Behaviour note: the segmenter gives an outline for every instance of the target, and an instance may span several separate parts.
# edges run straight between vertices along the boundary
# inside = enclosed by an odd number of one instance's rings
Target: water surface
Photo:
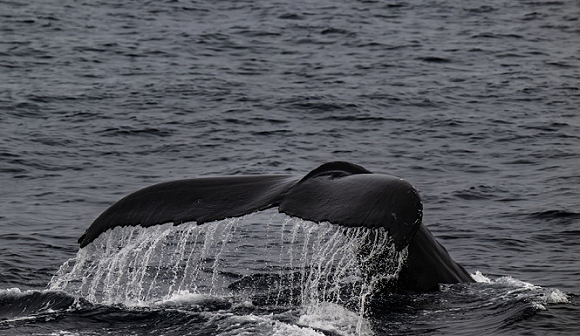
[[[577,1],[316,1],[249,1],[67,2],[66,1],[0,1],[0,299],[4,307],[0,314],[0,332],[7,334],[35,334],[68,333],[86,335],[142,333],[189,334],[306,334],[337,333],[460,335],[482,332],[489,334],[577,334],[580,329],[579,287],[580,179],[580,53],[579,6]],[[313,313],[297,302],[282,306],[267,302],[227,307],[220,304],[222,298],[200,299],[192,290],[175,309],[149,303],[144,307],[105,304],[80,294],[48,291],[48,283],[66,261],[77,256],[77,238],[104,209],[126,194],[156,182],[212,175],[291,173],[301,175],[330,160],[352,161],[374,172],[394,174],[411,182],[420,192],[424,203],[424,222],[455,259],[481,281],[473,285],[444,287],[439,293],[386,296],[362,320],[356,310],[332,303]]]

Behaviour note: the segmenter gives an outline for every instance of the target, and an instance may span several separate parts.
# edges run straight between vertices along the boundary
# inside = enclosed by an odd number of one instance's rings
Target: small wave
[[[393,119],[378,116],[364,115],[358,115],[352,114],[354,115],[334,115],[322,117],[317,120],[339,121],[348,121],[352,122],[356,121],[371,122],[381,122],[391,120]]]
[[[68,309],[76,305],[79,301],[74,297],[66,294],[62,292],[58,292],[46,290],[22,290],[18,288],[0,289],[0,320],[8,320],[21,319],[43,313],[51,312]]]
[[[250,133],[254,136],[264,136],[283,135],[290,135],[294,132],[292,130],[282,129],[277,129],[279,130],[263,131],[258,131],[252,132]]]
[[[498,296],[498,298],[506,298],[511,297],[515,299],[527,299],[531,300],[534,307],[539,310],[545,310],[547,304],[570,303],[569,298],[567,294],[556,288],[545,288],[508,276],[500,277],[494,280],[484,275],[479,271],[477,271],[473,274],[471,274],[472,278],[478,283],[487,284],[505,289],[506,290],[503,294]]]
[[[416,58],[419,60],[424,62],[433,63],[450,63],[452,62],[450,59],[441,57],[431,56],[425,56],[427,57],[422,57]]]
[[[536,219],[551,219],[572,218],[580,218],[580,214],[571,211],[561,210],[545,210],[547,211],[535,212],[529,215],[529,217]]]
[[[472,36],[472,38],[498,38],[502,39],[503,38],[507,38],[522,39],[523,37],[522,35],[516,34],[499,34],[487,32],[486,33],[482,33]]]
[[[461,199],[468,200],[477,200],[496,199],[503,194],[504,194],[508,191],[495,186],[480,185],[478,186],[471,187],[468,189],[454,192],[454,196]]]
[[[282,15],[278,16],[279,19],[288,20],[302,20],[303,18],[303,17],[297,14],[293,13],[286,13],[284,14],[280,14]]]
[[[280,103],[282,106],[286,106],[287,109],[295,110],[324,112],[343,111],[353,110],[359,107],[356,103],[341,101],[340,98],[331,96],[298,96],[292,98],[286,99]]]
[[[334,111],[347,109],[349,107],[355,107],[355,104],[345,104],[329,102],[313,102],[305,101],[303,102],[295,102],[290,106],[302,110],[311,110],[324,112],[325,111]]]
[[[99,132],[111,136],[152,136],[165,137],[171,135],[172,131],[155,128],[147,128],[139,129],[128,127],[116,127],[112,128],[109,128]]]
[[[482,13],[488,13],[493,12],[497,10],[496,8],[488,5],[482,5],[482,6],[475,8],[465,8],[464,10],[471,13],[481,14]]]
[[[332,27],[328,27],[324,29],[321,32],[322,35],[334,34],[345,35],[355,35],[354,33],[344,29],[336,28]]]

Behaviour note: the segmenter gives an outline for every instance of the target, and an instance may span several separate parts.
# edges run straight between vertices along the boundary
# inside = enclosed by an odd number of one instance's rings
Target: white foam
[[[324,336],[324,334],[313,329],[308,327],[303,327],[295,325],[288,324],[286,323],[276,322],[273,327],[272,336]]]
[[[309,311],[299,317],[298,325],[301,325],[329,332],[338,335],[351,336],[349,335],[365,336],[374,334],[371,329],[370,323],[363,317],[356,313],[352,312],[337,304],[329,303],[324,303],[307,310]]]
[[[476,282],[509,288],[505,295],[514,295],[517,297],[528,298],[532,300],[532,303],[535,308],[541,310],[545,310],[547,304],[569,303],[569,299],[567,295],[558,289],[552,288],[545,288],[508,276],[504,276],[493,280],[483,275],[480,271],[477,271],[471,275]]]
[[[546,302],[550,304],[566,303],[570,303],[568,296],[564,293],[558,289],[549,289],[545,294]]]
[[[231,303],[230,299],[213,295],[204,294],[196,293],[191,293],[188,291],[180,291],[168,297],[153,303],[153,306],[168,307],[202,306],[212,304],[224,304]]]
[[[539,289],[542,287],[517,279],[516,279],[510,276],[503,276],[505,277],[500,277],[496,279],[493,283],[501,285],[508,287],[512,287],[516,289],[523,289],[528,290]]]
[[[227,335],[227,336],[236,335],[261,335],[284,336],[324,336],[324,334],[309,327],[300,326],[283,322],[273,319],[273,315],[261,316],[251,315],[253,314],[245,315],[221,314],[217,319],[214,315],[215,320],[219,327],[216,336]]]
[[[492,283],[491,279],[482,274],[478,269],[474,274],[471,274],[471,276],[476,282],[481,283]]]
[[[534,301],[532,301],[532,307],[536,310],[547,310],[546,306],[538,302]]]
[[[28,291],[22,292],[22,290],[18,288],[9,288],[7,289],[0,289],[0,297],[3,298],[12,298],[21,297],[32,291]]]

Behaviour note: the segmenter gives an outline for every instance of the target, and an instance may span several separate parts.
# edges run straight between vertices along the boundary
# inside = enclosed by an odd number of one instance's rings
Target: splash
[[[98,303],[140,306],[175,300],[176,295],[219,297],[242,302],[258,297],[266,304],[275,305],[299,304],[307,317],[317,313],[328,303],[340,305],[357,312],[362,318],[369,298],[380,288],[396,278],[406,258],[406,251],[397,252],[388,233],[380,229],[346,228],[326,223],[319,224],[291,217],[272,211],[263,211],[251,215],[218,221],[198,226],[193,223],[177,226],[166,224],[148,228],[134,227],[118,227],[103,234],[91,244],[79,251],[76,257],[64,263],[49,284],[49,290],[57,290]],[[363,326],[359,323],[359,331]]]

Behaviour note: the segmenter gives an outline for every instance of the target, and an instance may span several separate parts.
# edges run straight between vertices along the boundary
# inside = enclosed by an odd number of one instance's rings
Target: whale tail
[[[268,175],[213,177],[181,180],[162,183],[141,189],[121,199],[106,210],[98,217],[78,240],[81,248],[87,246],[102,233],[117,226],[139,226],[146,227],[168,223],[176,225],[187,222],[203,223],[243,215],[277,206],[280,212],[314,222],[328,222],[349,227],[384,228],[392,238],[397,250],[409,248],[409,260],[402,278],[413,285],[409,288],[432,289],[438,282],[459,282],[472,280],[468,273],[452,260],[445,250],[422,224],[422,202],[416,189],[406,181],[393,176],[373,173],[360,166],[351,163],[338,161],[324,164],[302,177],[291,175]],[[437,275],[429,278],[430,273]]]

